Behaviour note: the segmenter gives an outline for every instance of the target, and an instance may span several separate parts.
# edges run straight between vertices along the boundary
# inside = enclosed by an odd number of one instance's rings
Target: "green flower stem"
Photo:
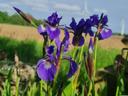
[[[82,47],[79,58],[79,63],[81,64],[78,65],[78,69],[74,76],[74,79],[72,83],[72,96],[75,96],[75,91],[78,83],[76,82],[78,82],[78,78],[79,76],[82,63],[82,58],[83,54],[82,56],[84,47],[83,45]],[[76,59],[74,57],[76,56],[74,54],[76,54],[78,47],[75,47],[75,53],[74,51],[73,58]]]
[[[81,62],[82,63],[83,51],[84,51],[83,48],[84,50],[84,45],[83,45],[80,53],[79,64]]]
[[[76,46],[74,47],[73,58],[72,56],[73,60],[75,60],[75,56],[78,49],[78,47]]]
[[[40,84],[40,96],[43,96],[43,94],[42,91],[43,93],[42,86],[43,88],[43,83],[41,79]]]
[[[92,80],[90,80],[89,90],[87,96],[92,96],[92,92],[91,94],[92,88]]]
[[[96,37],[95,45],[94,48],[95,46],[94,55],[94,78],[95,76],[96,67],[97,57],[97,48],[98,38]]]
[[[62,46],[61,48],[60,55],[58,59],[58,65],[55,67],[57,67],[57,71],[53,82],[53,90],[54,90],[57,80],[57,78],[59,74],[61,66],[62,54]]]
[[[116,92],[116,96],[119,96],[119,86],[117,86]]]
[[[17,75],[16,80],[16,96],[20,96],[18,95],[19,93],[19,77]]]
[[[39,27],[32,21],[31,20],[31,26],[32,24],[35,28]]]
[[[77,91],[75,91],[78,84],[78,82],[77,84],[78,78],[80,73],[81,65],[82,64],[78,65],[78,69],[74,76],[74,80],[72,82],[72,95],[70,96],[75,96],[75,92]]]

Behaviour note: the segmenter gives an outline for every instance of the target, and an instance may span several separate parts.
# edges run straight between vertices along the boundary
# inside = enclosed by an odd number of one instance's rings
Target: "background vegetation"
[[[32,26],[29,24],[24,20],[17,14],[16,13],[12,15],[10,15],[6,12],[4,12],[0,11],[0,23],[6,23],[20,25],[26,25],[24,26],[28,25],[26,26]],[[36,20],[34,17],[33,20],[36,24],[39,24],[43,21],[39,20]]]
[[[8,59],[13,60],[14,60],[14,57],[15,51],[17,52],[19,57],[21,61],[29,63],[35,63],[37,62],[40,57],[41,59],[42,53],[42,42],[37,42],[33,40],[18,41],[16,40],[5,37],[0,37],[0,51],[5,51],[7,54]],[[104,49],[99,47],[98,49],[97,56],[97,68],[100,68],[105,67],[109,65],[112,65],[113,63],[113,61],[116,55],[119,54],[119,50],[115,49]],[[74,50],[73,50],[68,53],[66,54],[72,54]]]

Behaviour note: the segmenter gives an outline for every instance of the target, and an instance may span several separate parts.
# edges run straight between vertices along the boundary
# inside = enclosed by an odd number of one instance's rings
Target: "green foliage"
[[[7,54],[8,59],[14,61],[14,55],[16,51],[18,55],[20,60],[24,62],[31,63],[36,63],[38,59],[42,57],[42,51],[41,47],[42,49],[42,45],[41,43],[37,43],[37,42],[31,40],[19,41],[12,39],[10,39],[6,37],[0,37],[0,50],[6,52]]]
[[[31,25],[25,21],[22,17],[17,14],[16,13],[10,16],[10,14],[9,16],[7,12],[4,12],[0,11],[0,23],[6,23],[18,25],[33,26]],[[43,22],[41,20],[37,20],[33,18],[34,23],[37,25],[41,24]]]
[[[119,54],[120,51],[117,49],[108,49],[98,48],[97,53],[97,58],[96,67],[97,69],[100,68],[106,67],[113,64],[114,62],[114,60],[117,54]]]

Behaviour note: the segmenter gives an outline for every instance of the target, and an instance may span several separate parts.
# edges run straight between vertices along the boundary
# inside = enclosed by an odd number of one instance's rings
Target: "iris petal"
[[[104,26],[107,24],[108,20],[108,19],[107,15],[105,15],[102,20],[101,22],[103,27]]]
[[[56,38],[55,39],[55,43],[57,47],[57,48],[60,52],[61,45],[61,41],[59,37],[58,37]]]
[[[74,30],[76,30],[77,24],[74,18],[72,18],[72,22],[70,23],[70,27]]]
[[[46,29],[43,25],[39,25],[37,30],[38,30],[39,33],[43,35],[47,35]]]
[[[52,26],[47,26],[47,32],[49,36],[50,39],[52,40],[59,36],[60,32],[60,29],[59,28],[51,27]]]
[[[77,66],[76,62],[70,59],[69,58],[70,64],[70,68],[68,73],[67,76],[69,78],[73,76],[77,70],[78,66]]]
[[[58,23],[59,25],[59,23],[62,18],[63,17],[58,17],[58,16],[57,12],[53,12],[55,13],[52,13],[52,15],[48,17],[48,20],[47,18],[49,25],[54,26],[56,26]]]
[[[64,46],[64,51],[65,53],[68,49],[70,43],[69,38],[70,37],[69,34],[68,30],[66,28],[64,29],[65,35],[65,36],[62,42],[62,43]]]
[[[91,18],[90,19],[93,26],[96,25],[98,25],[99,21],[99,19],[98,15],[93,15],[89,17]]]
[[[37,73],[40,79],[46,81],[52,81],[54,78],[56,72],[56,68],[53,63],[52,65],[50,62],[43,59],[40,59],[37,64]]]
[[[78,24],[77,26],[78,28],[82,28],[83,29],[85,25],[85,20],[83,19],[81,19]]]
[[[49,54],[49,55],[53,53],[54,51],[54,46],[52,45],[46,48],[47,54]]]
[[[98,36],[99,40],[103,40],[108,38],[112,36],[112,30],[110,29],[102,29],[102,30],[99,34]]]

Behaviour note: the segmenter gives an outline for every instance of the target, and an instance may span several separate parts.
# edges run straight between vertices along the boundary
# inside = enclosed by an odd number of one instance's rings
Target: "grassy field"
[[[0,37],[0,49],[1,51],[5,51],[7,54],[8,59],[13,60],[14,60],[14,56],[15,52],[17,52],[21,61],[29,63],[33,63],[34,64],[36,63],[38,59],[42,57],[42,42],[38,42],[33,40],[27,40],[23,41],[11,39],[6,37]],[[116,55],[120,53],[119,49],[104,49],[100,47],[98,47],[97,62],[97,68],[99,68],[107,66],[113,64],[113,61]],[[74,50],[70,51],[73,52],[73,51]]]
[[[40,41],[41,43],[42,39],[42,38],[40,34],[38,34],[37,29],[33,27],[22,26],[14,25],[4,24],[0,24],[0,36],[3,36],[19,40],[33,40]],[[99,46],[102,48],[107,49],[115,48],[113,49],[121,49],[125,47],[128,47],[128,46],[127,46],[120,41],[123,39],[123,36],[121,36],[113,35],[112,37],[105,40],[99,42]],[[63,33],[61,36],[63,37]],[[88,38],[87,41],[88,43]],[[71,36],[72,38],[72,35]]]

